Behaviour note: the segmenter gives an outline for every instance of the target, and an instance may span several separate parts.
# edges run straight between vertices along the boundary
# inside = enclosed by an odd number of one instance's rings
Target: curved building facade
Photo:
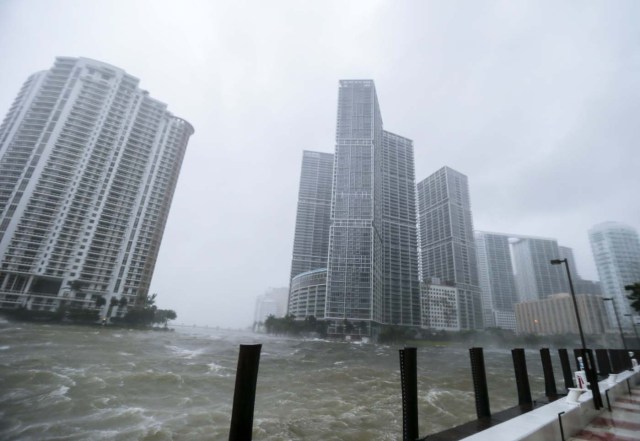
[[[319,319],[325,319],[325,304],[327,288],[327,268],[322,268],[299,274],[292,278],[289,296],[288,314],[292,314],[299,319],[303,319],[309,316],[313,316]]]

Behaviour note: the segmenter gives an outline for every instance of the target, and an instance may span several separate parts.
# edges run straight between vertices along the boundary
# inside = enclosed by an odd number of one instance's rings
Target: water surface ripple
[[[402,424],[398,346],[391,346],[291,339],[199,328],[176,328],[176,332],[148,332],[132,330],[1,322],[0,327],[0,440],[227,440],[239,344],[263,343],[258,380],[253,440],[337,440],[360,441],[401,439]],[[475,414],[467,347],[425,347],[418,350],[420,430],[422,436],[459,424],[473,418]],[[510,353],[506,350],[485,350],[492,412],[517,404]],[[543,382],[538,360],[537,352],[527,351],[529,362],[533,396],[542,395]]]

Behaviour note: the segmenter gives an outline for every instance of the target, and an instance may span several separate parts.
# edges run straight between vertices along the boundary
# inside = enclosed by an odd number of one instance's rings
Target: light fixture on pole
[[[570,271],[567,258],[563,259],[554,259],[549,262],[553,265],[559,265],[564,263],[566,270],[571,295],[573,302],[577,323],[582,345],[582,356],[587,377],[591,387],[595,409],[597,410],[603,407],[603,404],[598,383],[594,360],[591,352],[587,351],[586,344],[578,308]]]
[[[582,349],[586,351],[586,345],[580,317],[579,313],[575,294],[574,290],[571,276],[567,259],[554,259],[549,262],[553,265],[559,265],[563,263],[565,264],[565,266],[569,283],[571,297],[572,297],[576,318],[579,332],[581,337]]]
[[[607,297],[609,298],[603,298],[603,301],[611,301],[614,312],[614,313],[619,330],[623,345],[624,349],[628,350],[624,336],[623,332],[614,302],[612,301],[615,300],[611,297]]]

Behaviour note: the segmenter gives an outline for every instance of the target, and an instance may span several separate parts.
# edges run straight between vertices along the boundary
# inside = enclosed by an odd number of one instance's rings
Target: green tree
[[[174,320],[178,317],[174,310],[157,309],[154,313],[154,323],[158,323],[162,324],[166,328],[169,320]]]
[[[640,282],[637,282],[632,285],[625,286],[625,290],[632,292],[627,297],[631,302],[631,307],[635,309],[636,312],[640,312]]]

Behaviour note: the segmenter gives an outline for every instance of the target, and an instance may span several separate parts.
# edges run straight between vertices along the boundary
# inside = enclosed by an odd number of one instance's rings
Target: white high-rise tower
[[[108,309],[114,314],[122,313],[125,305],[146,298],[176,183],[189,137],[195,132],[190,124],[168,112],[165,104],[150,97],[147,92],[138,88],[139,80],[116,67],[91,59],[59,57],[50,70],[34,74],[24,84],[0,128],[0,308],[25,307],[38,310],[55,310],[63,304],[79,308],[93,307],[100,296],[121,307]]]
[[[589,230],[589,237],[594,258],[600,279],[603,296],[613,298],[613,305],[623,326],[630,328],[632,324],[630,318],[624,315],[633,313],[624,286],[632,284],[640,281],[640,240],[636,230],[624,224],[613,222],[605,222],[595,226]],[[610,322],[615,324],[616,320],[609,304],[608,309]]]

